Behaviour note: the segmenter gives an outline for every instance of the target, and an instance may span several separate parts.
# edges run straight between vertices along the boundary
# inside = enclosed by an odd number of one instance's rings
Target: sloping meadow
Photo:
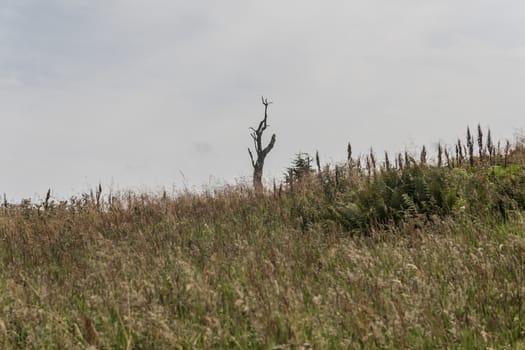
[[[433,164],[408,158],[400,164],[362,167],[354,159],[333,169],[320,169],[293,169],[284,185],[259,195],[243,185],[225,187],[200,194],[185,192],[175,196],[129,193],[101,196],[100,189],[95,194],[56,203],[49,198],[43,203],[5,204],[0,213],[0,347],[7,349],[42,348],[153,349],[238,348],[242,349],[413,348],[525,348],[525,240],[524,236],[525,174],[516,152],[512,160],[510,156],[470,160]]]

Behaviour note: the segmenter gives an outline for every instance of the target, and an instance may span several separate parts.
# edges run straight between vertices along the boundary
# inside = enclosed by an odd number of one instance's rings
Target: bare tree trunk
[[[250,157],[253,169],[254,169],[253,176],[253,185],[255,190],[259,193],[263,191],[263,186],[262,182],[263,170],[265,159],[268,154],[273,148],[275,144],[276,139],[276,135],[273,134],[269,143],[266,147],[263,148],[262,143],[262,138],[264,132],[268,126],[267,122],[268,114],[268,107],[271,102],[267,102],[269,101],[263,97],[262,102],[265,108],[264,118],[259,124],[258,129],[250,128],[252,131],[251,136],[253,140],[255,149],[256,159],[250,148],[248,150]]]
[[[260,164],[255,168],[254,167],[253,180],[253,185],[257,193],[258,192],[262,192],[263,188],[262,182],[263,166],[264,165]]]

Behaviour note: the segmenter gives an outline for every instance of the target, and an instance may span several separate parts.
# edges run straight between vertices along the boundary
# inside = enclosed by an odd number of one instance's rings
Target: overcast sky
[[[84,191],[101,181],[104,186],[150,190],[175,187],[211,185],[250,176],[251,168],[246,148],[251,145],[248,127],[257,125],[262,115],[261,94],[275,102],[270,108],[269,131],[277,134],[276,146],[267,158],[266,176],[280,176],[296,152],[319,152],[325,162],[344,160],[347,141],[351,141],[356,152],[365,152],[372,145],[377,153],[401,151],[425,144],[432,148],[439,140],[451,144],[469,125],[490,127],[497,138],[512,138],[514,131],[525,126],[525,0],[264,0],[183,1],[179,0],[0,0],[0,190],[13,200],[42,196],[50,186],[58,198]]]

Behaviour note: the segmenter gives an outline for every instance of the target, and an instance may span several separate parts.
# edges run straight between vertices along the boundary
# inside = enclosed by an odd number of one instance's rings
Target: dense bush
[[[440,167],[423,164],[411,164],[400,169],[396,168],[380,169],[369,175],[351,167],[343,166],[337,168],[337,180],[335,171],[326,170],[319,174],[311,174],[309,181],[303,180],[290,189],[293,200],[292,214],[300,217],[301,225],[319,223],[328,227],[338,225],[348,232],[363,233],[385,226],[402,223],[409,219],[418,218],[426,222],[439,218],[453,217],[469,215],[474,217],[482,215],[497,220],[504,220],[515,211],[525,208],[525,172],[520,164],[515,164],[506,166],[496,165],[479,166],[470,168],[458,167]]]

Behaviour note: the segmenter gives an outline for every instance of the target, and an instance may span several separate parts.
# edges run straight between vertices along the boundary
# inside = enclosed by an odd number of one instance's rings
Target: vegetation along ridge
[[[477,136],[468,129],[466,141],[459,140],[452,146],[439,145],[432,158],[425,146],[418,155],[406,153],[379,156],[373,152],[356,158],[348,145],[346,162],[324,166],[318,156],[298,154],[287,169],[285,180],[267,188],[245,184],[220,187],[200,193],[185,191],[174,195],[127,192],[109,193],[100,186],[92,193],[62,201],[54,200],[50,191],[42,202],[3,203],[0,213],[0,348],[7,349],[478,349],[525,349],[525,149],[522,142],[497,144],[478,127]],[[258,131],[266,129],[266,122],[254,131],[255,151],[250,154],[258,180],[262,172],[262,162],[275,142],[275,136],[266,148],[257,143]]]

